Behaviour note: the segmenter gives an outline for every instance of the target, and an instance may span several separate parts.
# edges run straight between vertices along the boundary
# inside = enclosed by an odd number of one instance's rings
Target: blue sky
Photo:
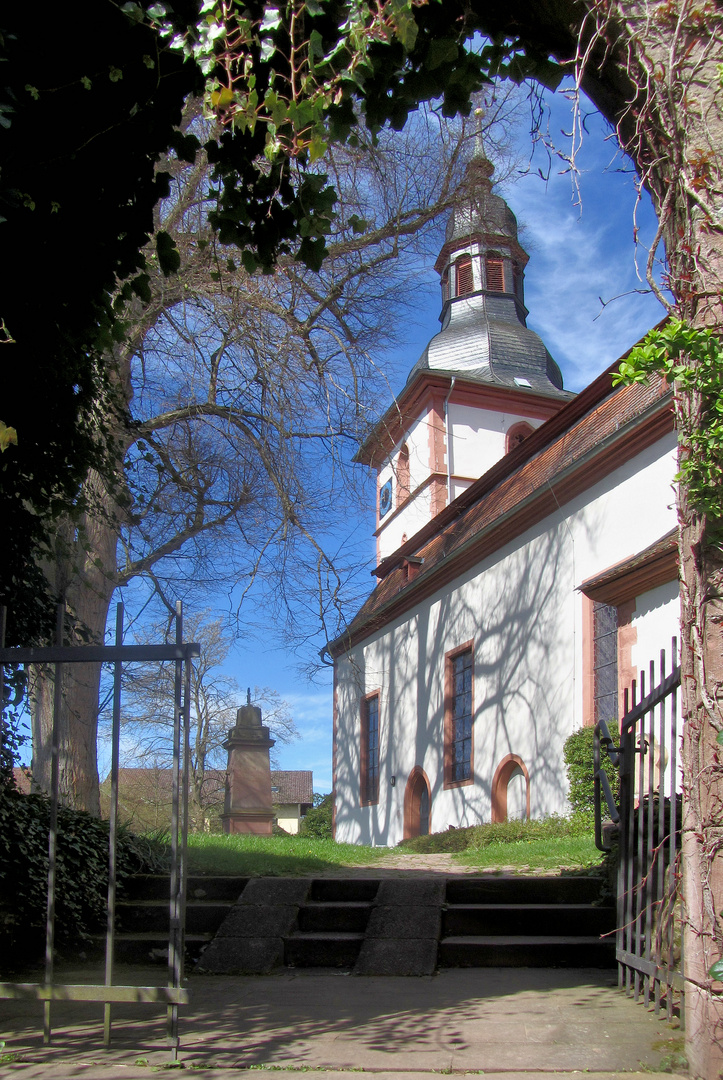
[[[636,270],[635,224],[639,227],[637,257],[643,278],[647,249],[656,229],[647,195],[637,210],[634,174],[616,154],[615,145],[599,116],[588,106],[587,131],[576,159],[578,178],[576,189],[565,161],[554,159],[550,163],[543,147],[530,159],[529,123],[521,127],[518,139],[522,173],[499,189],[519,219],[521,241],[530,256],[524,285],[529,325],[540,334],[562,371],[566,388],[577,391],[589,383],[662,317],[663,310],[653,296],[639,294],[645,287]],[[230,655],[223,668],[243,686],[269,686],[287,700],[301,737],[296,742],[276,748],[279,768],[313,770],[315,791],[331,791],[332,694],[330,669],[322,672],[313,683],[299,670],[299,660],[292,650],[274,646],[274,629],[267,633],[249,634]],[[386,371],[391,391],[398,391],[430,338],[439,330],[438,315],[441,306],[439,280],[431,265],[419,269],[415,307],[409,314],[402,346],[372,359]],[[549,136],[561,151],[569,153],[569,139],[562,132],[571,128],[571,108],[564,96],[557,95],[550,106]],[[371,505],[365,518],[349,524],[355,538],[368,538],[368,558],[373,556],[374,511]],[[539,175],[538,169],[549,175],[545,182]],[[390,402],[379,401],[381,413]]]
[[[548,173],[548,155],[538,149],[527,172],[497,191],[505,197],[521,223],[521,241],[530,255],[525,284],[529,325],[540,334],[562,370],[566,388],[579,391],[626,350],[662,317],[663,310],[651,294],[642,295],[647,249],[655,232],[655,219],[646,195],[636,211],[635,175],[618,155],[605,124],[588,106],[587,131],[577,158],[577,191],[565,161],[552,159],[546,183],[538,174],[538,168]],[[302,738],[278,750],[280,768],[313,770],[315,791],[331,791],[332,673],[310,685],[298,671],[296,658],[289,652],[254,646],[247,641],[228,667],[244,687],[248,682],[272,686],[289,702]],[[417,310],[410,315],[405,345],[384,357],[374,357],[386,369],[392,390],[398,390],[432,334],[437,333],[440,304],[439,280],[430,265],[419,277]],[[550,106],[549,133],[557,147],[568,153],[571,104],[559,94]],[[529,161],[531,145],[527,129],[519,131],[519,145],[522,158]],[[368,534],[370,558],[373,550],[373,512],[370,507],[368,519],[357,526]],[[636,269],[635,225],[639,228],[637,255],[641,276]]]

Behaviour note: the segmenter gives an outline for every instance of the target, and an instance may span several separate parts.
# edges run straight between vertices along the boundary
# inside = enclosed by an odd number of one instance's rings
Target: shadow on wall
[[[396,843],[404,833],[404,792],[414,767],[423,769],[430,783],[431,831],[497,819],[506,812],[536,816],[564,808],[566,785],[561,745],[573,727],[574,634],[580,632],[569,533],[564,525],[527,534],[526,543],[504,549],[480,571],[469,572],[453,590],[425,603],[338,664],[337,839],[376,844]],[[470,640],[473,644],[473,785],[444,789],[444,710],[445,654]],[[378,689],[380,696],[380,774],[379,801],[375,808],[360,810],[360,698]],[[493,784],[497,773],[496,797],[493,803]],[[519,792],[520,777],[524,783],[524,796]]]

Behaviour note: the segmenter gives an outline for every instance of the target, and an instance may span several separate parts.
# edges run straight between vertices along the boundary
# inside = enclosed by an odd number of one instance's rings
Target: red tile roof
[[[130,767],[119,769],[119,790],[128,797],[132,791],[136,798],[162,796],[171,799],[172,772],[170,768],[156,768]],[[273,803],[286,804],[292,803],[313,804],[313,772],[304,770],[290,771],[271,770],[271,786],[279,790],[273,793]],[[204,778],[204,785],[208,799],[217,794],[219,798],[223,798],[226,775],[226,770],[207,769]],[[110,773],[103,783],[107,785],[110,781]]]
[[[313,771],[287,771],[271,770],[271,777],[272,787],[277,789],[273,794],[273,804],[313,804]]]
[[[13,777],[17,790],[24,794],[29,794],[31,789],[30,777],[28,770],[23,767],[13,767]]]
[[[606,603],[617,605],[654,587],[676,579],[678,568],[678,531],[677,526],[648,547],[583,582],[581,590],[592,599]]]

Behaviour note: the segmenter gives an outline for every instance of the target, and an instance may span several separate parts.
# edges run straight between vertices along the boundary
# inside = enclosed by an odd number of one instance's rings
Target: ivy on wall
[[[645,382],[652,373],[659,373],[675,385],[677,401],[676,406],[681,454],[680,470],[675,479],[685,486],[689,507],[717,522],[722,518],[721,493],[723,478],[723,344],[713,330],[692,328],[679,319],[672,318],[662,327],[650,331],[641,344],[633,349],[613,377],[613,384]],[[681,405],[681,395],[686,397],[686,408]]]

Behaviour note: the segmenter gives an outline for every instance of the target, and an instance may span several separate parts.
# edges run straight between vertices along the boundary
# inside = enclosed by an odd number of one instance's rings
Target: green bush
[[[9,782],[0,782],[0,944],[6,955],[21,950],[27,960],[42,950],[46,916],[50,803],[46,796],[36,794],[24,795]],[[84,812],[61,807],[58,814],[55,940],[59,947],[86,943],[90,935],[103,929],[106,921],[109,827],[107,821],[99,820]],[[125,827],[120,826],[117,847],[118,883],[140,870],[156,869],[164,855],[163,842],[135,836]]]
[[[570,787],[568,799],[573,815],[581,814],[590,819],[594,812],[594,780],[593,747],[594,729],[590,727],[583,727],[568,737],[563,748],[563,757]],[[601,761],[616,801],[619,796],[619,778],[618,773],[606,753],[601,753]],[[617,745],[619,738],[617,725],[610,724],[610,734]],[[606,816],[605,805],[603,801],[603,816]]]
[[[482,824],[403,840],[398,846],[408,850],[423,853],[457,852],[468,850],[480,850],[492,844],[586,836],[591,832],[588,818],[574,815],[568,818],[555,815],[539,820],[512,820],[503,822]]]
[[[318,804],[310,809],[300,823],[299,832],[300,836],[322,839],[332,839],[332,817],[333,805],[332,794],[323,797]]]

